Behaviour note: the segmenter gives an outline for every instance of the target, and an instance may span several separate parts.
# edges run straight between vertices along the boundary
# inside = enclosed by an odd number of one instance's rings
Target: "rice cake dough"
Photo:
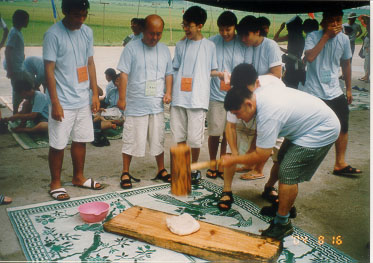
[[[183,214],[178,216],[174,216],[168,217],[166,219],[167,226],[172,233],[179,235],[188,235],[193,233],[199,230],[200,228],[200,224],[190,215],[186,213]]]

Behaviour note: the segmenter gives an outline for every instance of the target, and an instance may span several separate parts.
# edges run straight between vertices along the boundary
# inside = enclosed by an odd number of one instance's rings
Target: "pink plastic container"
[[[80,213],[81,218],[86,222],[91,223],[99,222],[103,220],[104,220],[108,213],[110,205],[104,202],[90,202],[92,203],[88,203],[78,206],[78,210]]]

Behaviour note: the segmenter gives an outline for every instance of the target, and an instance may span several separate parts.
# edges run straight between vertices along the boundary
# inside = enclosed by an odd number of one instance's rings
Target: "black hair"
[[[138,24],[143,30],[145,27],[145,19],[144,18],[140,18],[139,17],[137,25]]]
[[[319,28],[319,24],[317,20],[315,19],[306,19],[303,23],[303,30],[305,33],[309,33],[315,31],[317,31]]]
[[[245,100],[245,99],[249,99],[251,98],[253,93],[248,89],[247,88],[243,89],[238,88],[234,87],[235,88],[230,89],[226,95],[224,101],[224,107],[226,111],[235,111],[240,109]]]
[[[112,78],[113,79],[116,75],[117,74],[115,70],[116,69],[110,68],[109,68],[105,70],[104,74],[105,74]]]
[[[341,16],[342,18],[343,14],[343,11],[340,9],[329,9],[331,10],[324,11],[323,14],[323,18],[322,18],[323,20],[330,17],[334,17]]]
[[[184,20],[188,23],[192,23],[193,21],[196,25],[200,25],[200,24],[204,25],[207,19],[207,15],[206,11],[202,8],[198,6],[192,6],[186,10],[183,16],[183,20]]]
[[[139,22],[139,18],[132,18],[131,21],[131,23],[138,24]]]
[[[78,11],[88,10],[90,7],[88,0],[62,0],[61,8],[64,14],[68,14],[73,10],[80,10]]]
[[[233,26],[237,26],[237,18],[235,14],[233,12],[229,11],[223,11],[225,12],[221,13],[217,20],[217,23],[218,27],[229,26],[227,27]]]
[[[230,85],[236,88],[247,89],[248,84],[249,85],[253,85],[257,79],[258,75],[253,65],[245,63],[241,63],[234,68],[232,73],[231,76]]]
[[[35,80],[33,76],[28,72],[27,71],[23,71],[17,77],[14,82],[14,88],[15,92],[19,94],[20,93],[24,91],[30,91],[34,89],[35,89]]]
[[[13,14],[12,19],[13,26],[16,28],[19,28],[26,25],[26,23],[29,18],[29,14],[24,10],[17,9]]]
[[[265,32],[264,27],[269,27],[271,24],[270,20],[268,18],[261,16],[263,17],[258,17],[257,20],[258,25],[259,23],[260,29],[260,34],[261,36],[265,36],[266,37],[267,35],[266,30]]]
[[[261,26],[259,25],[258,20],[258,19],[253,16],[249,15],[241,19],[237,27],[237,31],[238,35],[247,35],[249,31],[250,32],[256,32],[260,31]]]

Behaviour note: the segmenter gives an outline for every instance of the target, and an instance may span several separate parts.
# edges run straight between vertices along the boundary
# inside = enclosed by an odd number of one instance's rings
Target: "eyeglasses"
[[[197,26],[195,25],[191,25],[193,26],[189,25],[185,25],[184,23],[182,23],[180,24],[183,29],[189,29],[195,27]]]

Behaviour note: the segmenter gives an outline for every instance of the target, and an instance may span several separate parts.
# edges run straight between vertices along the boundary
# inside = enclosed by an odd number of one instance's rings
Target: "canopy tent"
[[[342,9],[346,9],[369,5],[369,1],[323,1],[319,0],[313,1],[298,1],[294,0],[292,1],[270,0],[189,0],[187,1],[203,4],[224,8],[245,11],[261,13],[288,14],[310,13],[317,12],[322,12],[326,10],[335,9],[337,8]]]

